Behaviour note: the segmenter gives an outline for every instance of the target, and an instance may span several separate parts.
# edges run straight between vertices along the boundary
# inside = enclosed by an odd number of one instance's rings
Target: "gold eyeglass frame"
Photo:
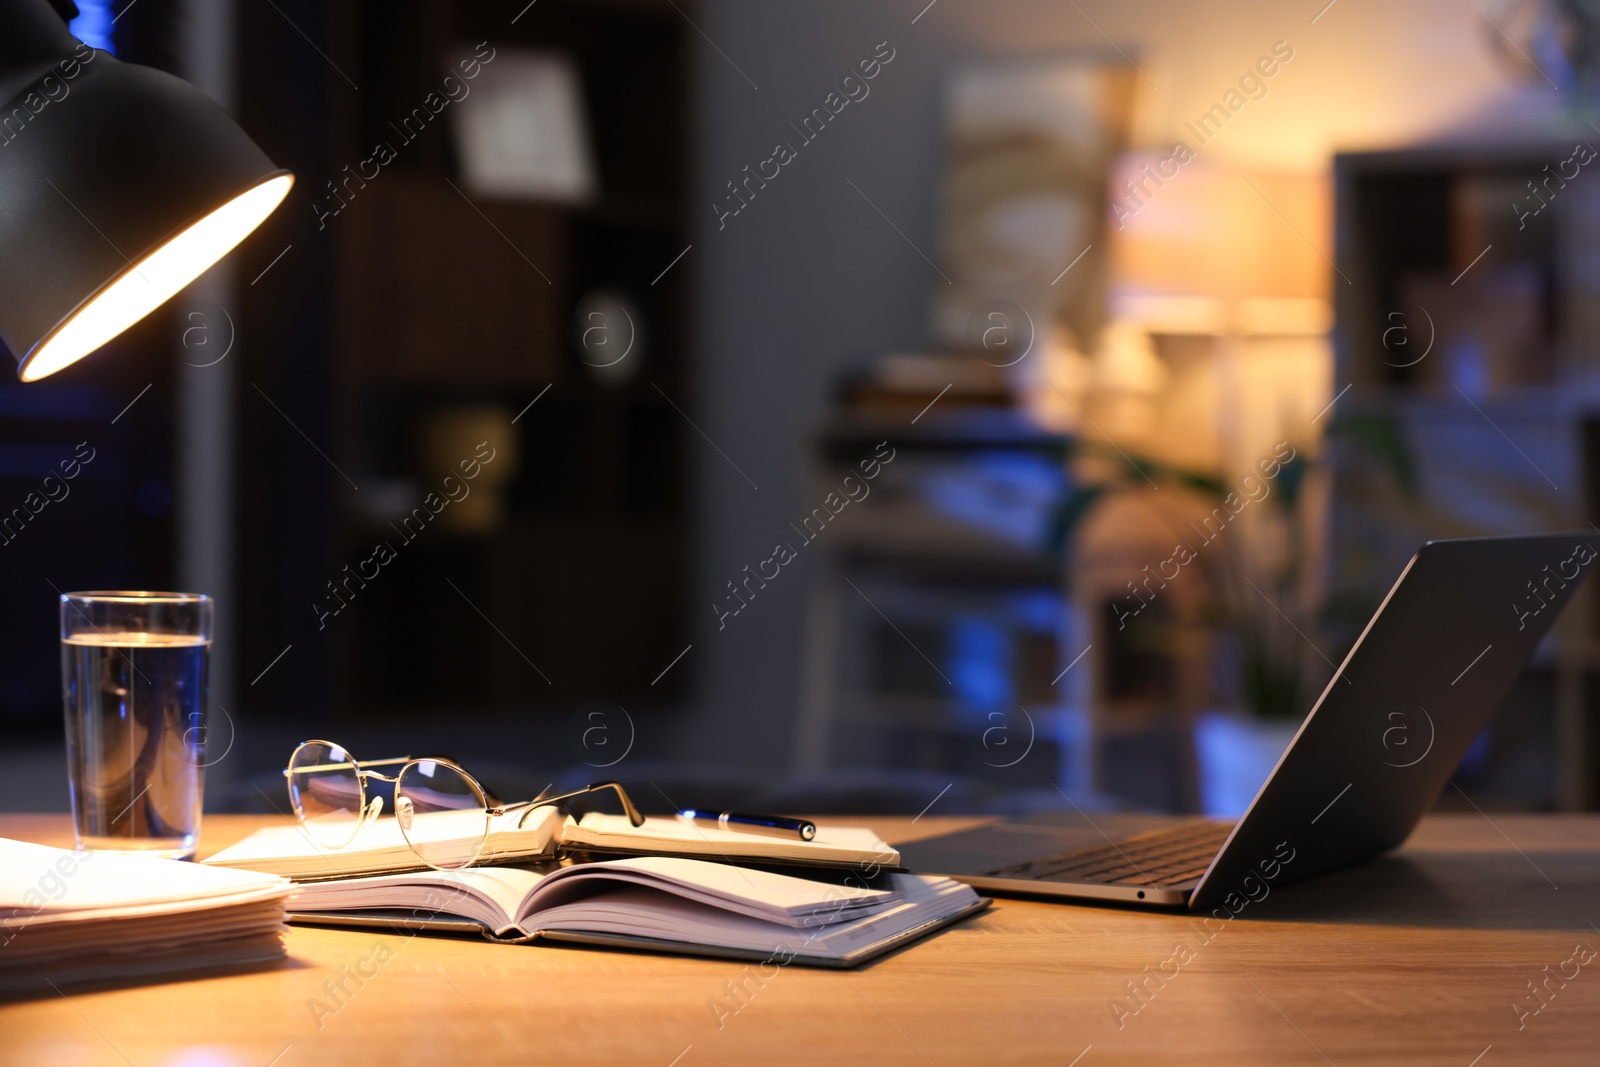
[[[402,833],[413,853],[431,869],[455,870],[477,865],[488,836],[491,819],[526,808],[516,827],[522,829],[528,816],[538,807],[550,806],[591,792],[614,790],[632,826],[643,826],[644,818],[619,782],[606,781],[589,784],[581,789],[553,796],[542,795],[532,800],[508,804],[502,803],[458,762],[450,758],[433,756],[416,757],[412,756],[363,761],[349,758],[349,749],[330,741],[312,738],[297,745],[283,771],[291,805],[301,826],[310,834],[312,829],[296,796],[292,775],[298,772],[352,769],[357,784],[359,812],[348,839],[337,845],[318,846],[337,850],[351,844],[365,827],[382,814],[383,798],[379,796],[367,797],[366,782],[370,778],[396,786],[410,767],[427,763],[445,766],[463,777],[482,799],[485,816],[483,834],[473,859],[457,868],[440,867],[427,859],[401,826]],[[312,764],[298,768],[294,762],[304,749],[314,745],[345,753],[347,762]],[[367,769],[402,764],[393,776]]]

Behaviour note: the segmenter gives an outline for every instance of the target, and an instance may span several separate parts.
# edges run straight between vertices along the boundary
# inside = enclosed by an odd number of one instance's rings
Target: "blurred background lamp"
[[[221,107],[199,90],[170,74],[128,63],[82,45],[70,34],[65,21],[78,14],[70,0],[0,0],[0,339],[17,360],[20,379],[35,381],[78,361],[156,309],[233,248],[272,212],[288,193],[294,177],[274,164]]]

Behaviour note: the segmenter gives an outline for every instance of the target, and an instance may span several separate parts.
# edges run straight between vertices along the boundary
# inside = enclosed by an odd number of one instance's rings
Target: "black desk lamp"
[[[0,0],[0,339],[16,357],[22,381],[40,380],[87,355],[157,308],[239,243],[271,213],[288,193],[294,176],[274,164],[220,106],[196,88],[169,74],[125,62],[77,42],[65,25],[77,12],[72,0]]]

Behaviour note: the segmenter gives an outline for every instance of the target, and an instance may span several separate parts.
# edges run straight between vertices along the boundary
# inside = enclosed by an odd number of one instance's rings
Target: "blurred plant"
[[[1320,603],[1311,602],[1308,516],[1303,497],[1311,471],[1330,462],[1334,444],[1341,441],[1366,454],[1392,482],[1404,499],[1415,499],[1421,492],[1412,453],[1398,422],[1391,415],[1363,413],[1330,424],[1319,457],[1300,445],[1270,480],[1271,492],[1260,498],[1273,517],[1248,531],[1227,527],[1198,547],[1196,562],[1210,593],[1201,621],[1234,647],[1238,696],[1246,709],[1265,718],[1293,719],[1308,711],[1307,647],[1322,652],[1315,634],[1330,627],[1346,630],[1347,616],[1364,623],[1376,605],[1368,592],[1341,591],[1322,596]],[[1166,486],[1185,488],[1212,511],[1236,488],[1217,475],[1075,439],[1063,446],[1062,461],[1093,473],[1078,481],[1056,510],[1049,528],[1050,550],[1068,560],[1075,532],[1102,501],[1117,493]],[[1171,525],[1175,533],[1194,516],[1184,515]]]

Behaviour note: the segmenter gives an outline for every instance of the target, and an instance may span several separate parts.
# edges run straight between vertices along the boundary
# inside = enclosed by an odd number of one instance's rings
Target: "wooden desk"
[[[1404,850],[1365,866],[1275,892],[1209,937],[1195,916],[1009,900],[973,920],[858,972],[827,972],[788,967],[760,984],[741,964],[580,949],[516,947],[460,940],[309,928],[291,930],[287,962],[253,972],[0,1004],[0,1064],[212,1065],[605,1064],[693,1067],[708,1063],[1056,1064],[1387,1064],[1498,1067],[1510,1063],[1591,1065],[1600,1062],[1600,955],[1553,991],[1543,1009],[1519,1022],[1512,1003],[1535,1004],[1527,986],[1562,967],[1579,943],[1600,952],[1600,816],[1471,816],[1431,817]],[[381,940],[394,956],[319,1025],[312,1004]],[[0,816],[0,835],[68,844],[65,817]],[[973,819],[866,819],[892,841],[968,825]],[[216,817],[206,820],[205,849],[223,848],[266,819]],[[741,1009],[718,1020],[710,1004],[739,982],[748,990]],[[1125,985],[1144,979],[1149,990],[1141,1006]]]

